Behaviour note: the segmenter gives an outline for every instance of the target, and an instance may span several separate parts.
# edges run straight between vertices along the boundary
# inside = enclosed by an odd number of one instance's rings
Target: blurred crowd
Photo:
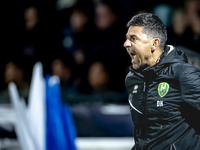
[[[61,93],[63,103],[75,104],[80,103],[90,103],[94,102],[105,103],[109,102],[116,103],[127,103],[127,95],[124,82],[128,69],[131,63],[126,51],[123,46],[127,30],[126,25],[133,15],[145,12],[150,12],[159,16],[166,26],[168,30],[168,39],[167,44],[177,45],[181,45],[198,52],[200,47],[200,0],[179,0],[175,1],[169,0],[157,1],[148,1],[142,0],[138,1],[130,0],[46,0],[39,1],[23,0],[17,1],[11,0],[2,3],[3,11],[1,32],[3,39],[1,47],[1,55],[0,64],[1,70],[0,85],[0,103],[5,103],[9,102],[7,87],[8,83],[12,81],[17,85],[20,95],[27,100],[32,73],[33,65],[39,61],[43,63],[44,75],[50,74],[59,76],[61,81]]]

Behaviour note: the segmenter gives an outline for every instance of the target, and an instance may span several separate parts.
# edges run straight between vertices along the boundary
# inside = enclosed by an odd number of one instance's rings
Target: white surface
[[[109,105],[101,106],[100,111],[102,114],[107,115],[128,115],[130,114],[130,110],[129,105],[123,106],[125,105],[119,105],[111,104],[107,104]]]
[[[104,137],[99,138],[97,137],[89,137],[91,138],[83,137],[78,137],[76,140],[77,150],[130,150],[134,144],[134,139],[131,137],[120,137],[116,138]],[[20,146],[18,141],[13,139],[0,139],[0,149],[2,149],[4,148],[8,150],[21,150]]]
[[[135,142],[133,137],[126,137],[110,138],[111,137],[105,138],[106,137],[99,138],[97,137],[83,138],[80,137],[76,139],[76,143],[77,147],[78,150],[130,150],[133,146]]]

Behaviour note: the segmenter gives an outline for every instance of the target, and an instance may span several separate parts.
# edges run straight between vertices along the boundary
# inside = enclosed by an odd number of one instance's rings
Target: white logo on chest
[[[159,101],[157,101],[157,107],[163,107],[163,101],[161,100]]]

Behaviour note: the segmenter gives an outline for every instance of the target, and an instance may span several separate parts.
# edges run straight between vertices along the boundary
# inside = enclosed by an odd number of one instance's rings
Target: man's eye
[[[135,36],[131,36],[132,41],[133,40],[136,40],[136,37]]]

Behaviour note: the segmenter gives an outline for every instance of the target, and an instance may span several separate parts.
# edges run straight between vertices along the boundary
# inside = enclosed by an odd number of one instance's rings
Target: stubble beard
[[[152,57],[149,55],[147,56],[143,59],[147,62],[143,62],[143,64],[141,59],[137,57],[137,62],[133,61],[132,62],[131,60],[132,64],[133,69],[138,70],[142,70],[150,66],[150,65],[147,64],[148,60]]]
[[[132,61],[132,65],[133,69],[139,69],[141,66],[141,58],[140,60],[137,56],[137,62],[133,61],[132,59],[131,63]]]

